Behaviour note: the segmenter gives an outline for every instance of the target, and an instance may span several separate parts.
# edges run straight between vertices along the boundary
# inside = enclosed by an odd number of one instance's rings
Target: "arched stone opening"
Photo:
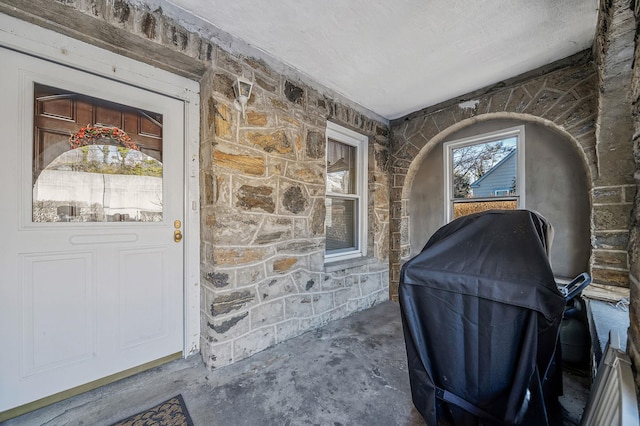
[[[411,256],[409,201],[413,181],[425,157],[449,136],[474,124],[488,120],[507,119],[536,123],[572,142],[576,157],[586,170],[587,188],[591,190],[591,197],[600,197],[599,190],[594,184],[599,178],[596,131],[598,84],[597,75],[593,62],[573,64],[484,94],[475,99],[459,103],[454,100],[410,115],[391,123],[392,142],[391,147],[390,230],[390,298],[397,300],[397,289],[402,263]],[[591,246],[598,250],[601,243],[617,251],[624,250],[625,236],[618,232],[618,227],[597,219],[600,211],[595,211],[594,203],[590,203],[592,213],[590,220],[593,224],[590,230]],[[624,199],[625,188],[619,187],[617,190]],[[591,271],[595,271],[592,259]]]
[[[550,220],[556,231],[550,257],[555,275],[563,277],[571,277],[588,269],[591,254],[590,233],[591,205],[590,201],[591,175],[586,159],[576,140],[554,124],[536,117],[522,114],[487,114],[481,118],[465,120],[439,134],[426,144],[409,168],[403,192],[406,209],[404,222],[407,229],[406,240],[402,242],[406,259],[418,253],[433,233],[445,223],[445,210],[443,144],[448,141],[475,136],[520,125],[525,126],[525,208],[538,211]]]

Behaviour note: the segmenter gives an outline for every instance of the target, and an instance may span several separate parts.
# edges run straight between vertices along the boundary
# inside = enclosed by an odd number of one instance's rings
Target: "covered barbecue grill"
[[[558,397],[562,392],[558,334],[565,306],[565,297],[558,291],[548,258],[548,251],[550,226],[542,216],[527,210],[490,211],[462,217],[444,226],[433,235],[420,254],[409,261],[402,268],[399,293],[413,401],[415,406],[430,426],[440,423],[459,425],[530,424],[538,425],[553,424],[560,419]]]

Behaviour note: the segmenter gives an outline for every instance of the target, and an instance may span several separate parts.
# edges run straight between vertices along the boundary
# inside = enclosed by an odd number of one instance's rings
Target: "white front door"
[[[0,412],[145,364],[183,351],[184,241],[176,241],[175,232],[183,233],[184,195],[184,102],[6,49],[0,47],[0,300]],[[119,133],[105,133],[100,141],[85,133],[118,128]],[[79,144],[88,143],[84,148],[71,149],[69,136],[75,132]],[[126,146],[127,137],[135,144]],[[76,104],[84,102],[83,110]]]

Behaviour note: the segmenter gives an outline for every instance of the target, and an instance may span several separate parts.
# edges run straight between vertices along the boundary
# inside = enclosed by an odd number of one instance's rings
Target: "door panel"
[[[0,121],[2,154],[0,158],[0,231],[4,237],[0,249],[0,337],[4,345],[0,355],[0,412],[55,394],[182,351],[184,329],[183,242],[174,242],[174,220],[183,222],[184,202],[184,102],[0,48]],[[143,152],[155,161],[162,161],[160,179],[137,174],[125,175],[98,170],[84,173],[85,178],[78,177],[78,170],[59,168],[45,180],[44,175],[51,171],[48,165],[71,152],[69,137],[87,124],[122,128],[140,148],[126,153],[149,163],[138,152]],[[105,221],[94,221],[83,205],[57,205],[44,218],[34,217],[34,194],[47,193],[57,182],[65,185],[65,191],[87,192],[86,185],[97,180]],[[132,190],[143,192],[150,185],[151,191],[162,191],[156,206],[160,214],[125,212]],[[106,142],[105,156],[123,154],[111,140]],[[107,169],[116,160],[134,168],[135,158],[127,160],[121,156],[113,160],[104,159]],[[42,93],[42,87],[62,89],[62,93]]]
[[[160,248],[147,249],[143,248],[135,250],[123,250],[119,252],[121,270],[120,271],[120,323],[129,325],[121,330],[120,344],[123,349],[143,344],[161,337],[168,333],[167,310],[169,304],[167,288],[162,288],[166,283],[162,276],[168,272],[164,265],[168,264],[165,254],[167,250]],[[155,307],[152,311],[142,309],[136,302],[141,300]],[[149,265],[142,271],[140,265]]]
[[[65,254],[39,254],[22,256],[22,275],[23,303],[22,308],[24,325],[22,338],[24,358],[24,375],[28,376],[58,368],[66,364],[83,361],[92,357],[94,350],[93,346],[95,318],[90,314],[95,311],[94,303],[95,285],[91,271],[93,269],[94,257],[92,252],[69,252]]]

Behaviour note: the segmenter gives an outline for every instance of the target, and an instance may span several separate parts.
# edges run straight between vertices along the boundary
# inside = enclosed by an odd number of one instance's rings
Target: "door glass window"
[[[162,115],[125,106],[79,94],[35,84],[35,122],[33,158],[33,222],[150,222],[161,221],[163,217],[162,181],[163,177],[162,154]]]

